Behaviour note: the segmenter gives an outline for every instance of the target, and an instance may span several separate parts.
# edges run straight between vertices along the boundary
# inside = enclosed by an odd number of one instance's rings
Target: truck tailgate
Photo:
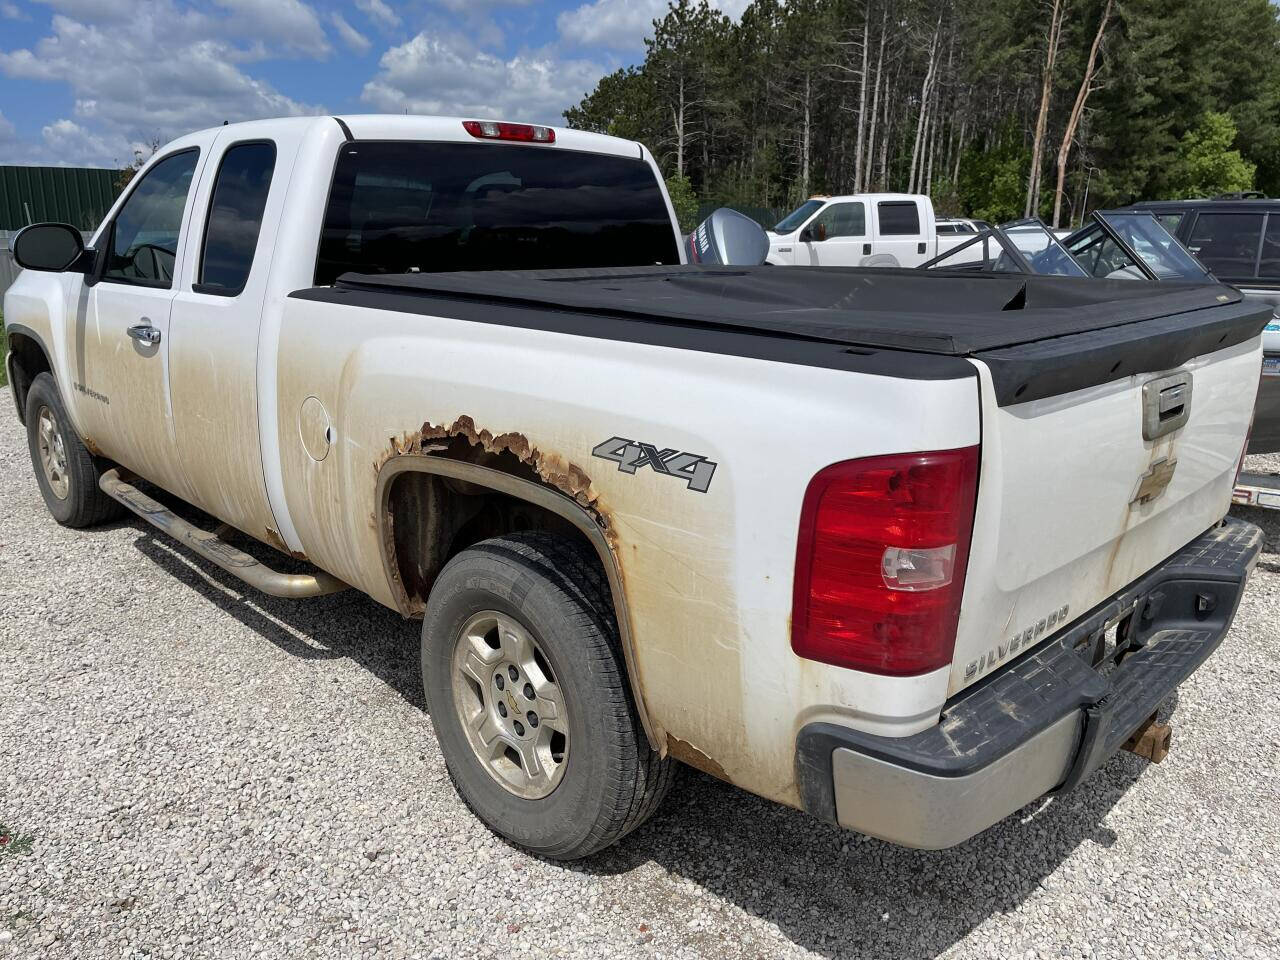
[[[1261,341],[1256,337],[1185,360],[1170,369],[1144,372],[1027,402],[1001,404],[991,366],[977,358],[983,415],[981,470],[972,546],[950,684],[953,693],[1009,662],[1095,607],[1218,522],[1226,514],[1258,383]]]

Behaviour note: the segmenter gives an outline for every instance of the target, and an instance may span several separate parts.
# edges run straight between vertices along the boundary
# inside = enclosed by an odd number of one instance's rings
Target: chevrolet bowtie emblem
[[[1150,502],[1162,494],[1172,479],[1177,463],[1176,459],[1163,458],[1151,464],[1150,468],[1140,477],[1136,493],[1130,502],[1130,506]]]

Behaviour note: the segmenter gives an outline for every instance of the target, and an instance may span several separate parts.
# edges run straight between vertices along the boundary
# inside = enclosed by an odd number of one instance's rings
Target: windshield
[[[825,200],[809,199],[773,227],[773,232],[780,234],[789,233],[797,229],[815,212],[824,204]]]
[[[975,234],[959,243],[954,247],[922,265],[924,269],[979,271],[990,269],[992,261],[1002,255],[1003,251],[998,241],[989,234],[985,236]]]
[[[384,273],[631,266],[680,263],[678,242],[659,183],[648,164],[638,159],[528,145],[417,142],[363,141],[344,146],[339,154],[322,230],[315,282],[327,286],[344,272]]]
[[[1150,269],[1158,279],[1204,281],[1208,279],[1207,270],[1149,213],[1102,213],[1095,215],[1114,231]]]
[[[1037,274],[1047,275],[1084,277],[1089,275],[1072,257],[1051,232],[1038,220],[1033,219],[1006,224],[1001,227],[1002,232],[1014,245]]]

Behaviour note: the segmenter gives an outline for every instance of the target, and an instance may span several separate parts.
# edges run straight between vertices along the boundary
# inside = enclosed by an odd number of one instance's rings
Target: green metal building
[[[103,218],[117,195],[116,180],[119,174],[117,170],[94,168],[21,166],[0,166],[0,231],[15,231],[30,223],[53,221],[68,223],[84,231],[93,230]]]

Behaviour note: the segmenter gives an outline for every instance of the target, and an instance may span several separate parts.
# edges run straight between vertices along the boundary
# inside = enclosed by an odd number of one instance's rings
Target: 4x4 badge
[[[705,493],[708,489],[717,465],[703,456],[674,450],[615,436],[597,445],[592,451],[593,456],[615,462],[622,473],[635,474],[639,468],[649,467],[656,473],[684,480],[690,490]]]

